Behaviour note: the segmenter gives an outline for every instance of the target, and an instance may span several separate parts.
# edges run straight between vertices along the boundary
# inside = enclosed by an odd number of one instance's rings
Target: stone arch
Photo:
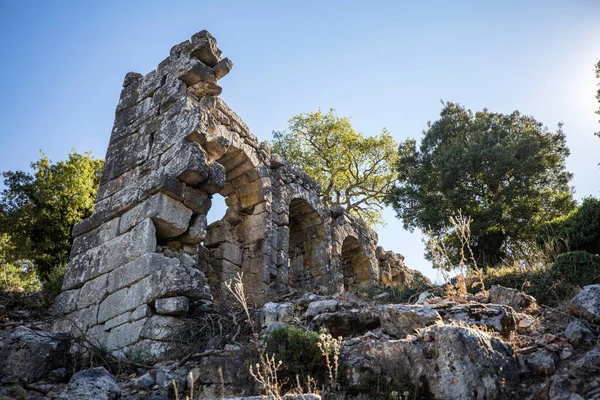
[[[323,268],[324,260],[320,252],[323,246],[325,233],[325,229],[322,218],[319,214],[306,200],[299,198],[294,198],[289,205],[289,232],[288,255],[289,287],[296,289],[309,289],[313,287],[316,279],[323,275]]]
[[[349,235],[343,241],[341,249],[341,265],[343,277],[343,286],[345,291],[353,290],[359,287],[368,285],[371,281],[371,272],[370,261],[363,247],[357,238]]]
[[[268,282],[268,249],[265,232],[267,231],[268,221],[270,179],[257,149],[247,144],[249,140],[241,138],[240,133],[221,123],[209,128],[207,133],[200,141],[210,163],[222,165],[224,177],[223,184],[218,193],[225,198],[227,209],[223,218],[213,223],[208,227],[205,245],[211,253],[207,265],[207,281],[214,287],[218,288],[216,295],[217,299],[223,298],[226,291],[224,283],[236,277],[238,273],[242,273],[247,297],[250,304],[262,304],[265,299],[265,287]],[[212,114],[229,116],[229,122],[235,114],[222,103],[218,103]]]

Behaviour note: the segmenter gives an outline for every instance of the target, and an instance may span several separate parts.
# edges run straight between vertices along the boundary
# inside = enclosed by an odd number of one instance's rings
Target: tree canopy
[[[428,124],[418,150],[416,140],[410,139],[399,145],[398,181],[388,198],[407,229],[429,229],[436,234],[442,234],[450,229],[449,217],[460,212],[471,219],[471,235],[473,250],[478,263],[483,266],[492,266],[517,251],[524,242],[533,239],[537,228],[543,223],[566,214],[576,206],[569,183],[572,176],[565,168],[565,160],[569,153],[561,124],[555,132],[551,132],[538,121],[517,111],[510,114],[493,113],[485,109],[474,113],[457,104],[444,102],[439,120]],[[447,243],[451,247],[457,244]]]
[[[396,150],[397,144],[391,135],[384,129],[378,135],[367,137],[355,131],[350,122],[349,118],[336,116],[334,110],[324,113],[320,110],[312,113],[295,115],[289,122],[289,131],[273,132],[274,139],[272,143],[273,152],[280,154],[291,163],[301,168],[322,187],[321,197],[327,207],[339,205],[363,219],[368,225],[383,224],[381,214],[386,194],[392,185],[395,178],[394,166],[398,156]]]
[[[4,239],[9,240],[14,259],[21,260],[31,260],[36,271],[42,280],[46,280],[53,269],[62,263],[67,263],[72,240],[71,231],[74,224],[92,213],[103,161],[96,159],[89,153],[79,154],[73,150],[69,155],[68,160],[52,163],[42,152],[41,159],[31,164],[33,174],[22,171],[6,171],[2,173],[5,187],[0,196],[0,234],[5,234]]]

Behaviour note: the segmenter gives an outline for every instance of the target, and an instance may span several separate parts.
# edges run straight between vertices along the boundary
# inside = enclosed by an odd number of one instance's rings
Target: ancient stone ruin
[[[259,305],[294,291],[308,291],[331,295],[369,285],[404,286],[424,277],[417,272],[407,269],[401,256],[377,246],[377,234],[361,221],[338,207],[327,209],[320,200],[320,188],[307,174],[270,151],[268,143],[260,143],[243,121],[218,97],[222,90],[217,82],[231,71],[232,61],[222,58],[215,39],[205,30],[171,49],[169,56],[148,74],[128,73],[124,80],[93,215],[73,228],[74,242],[61,294],[55,302],[54,311],[62,317],[55,324],[54,331],[86,336],[117,355],[133,349],[161,358],[173,329],[191,308],[229,300],[224,283],[242,273],[249,304]],[[226,197],[227,211],[222,219],[207,226],[207,215],[214,194]]]

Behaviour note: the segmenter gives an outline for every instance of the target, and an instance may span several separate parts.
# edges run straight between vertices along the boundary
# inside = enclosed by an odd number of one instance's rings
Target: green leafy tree
[[[575,207],[569,182],[573,175],[565,170],[565,160],[569,153],[560,123],[556,132],[550,132],[538,121],[517,111],[510,114],[493,113],[485,109],[475,113],[455,103],[444,103],[439,120],[428,124],[419,148],[413,139],[407,140],[399,146],[398,182],[388,198],[407,229],[419,228],[443,235],[451,230],[449,218],[459,212],[471,219],[471,243],[477,262],[484,267],[495,265],[502,260],[516,255],[525,242],[534,238],[537,228],[543,223],[566,214]],[[451,241],[447,234],[446,246],[456,254],[460,251],[459,244]]]
[[[69,155],[68,160],[52,163],[42,152],[41,159],[31,164],[33,174],[22,171],[6,171],[2,173],[5,187],[0,196],[0,232],[9,235],[15,259],[31,261],[39,277],[44,281],[48,280],[54,268],[63,265],[67,262],[72,241],[71,230],[74,224],[92,213],[103,161],[93,158],[90,153],[79,154],[73,150]]]
[[[289,131],[273,132],[274,139],[272,143],[273,152],[283,155],[290,163],[300,167],[321,186],[322,200],[327,207],[342,206],[351,213],[363,219],[368,225],[383,224],[381,213],[386,195],[395,178],[394,166],[397,159],[397,144],[391,135],[385,129],[378,135],[367,137],[355,131],[350,122],[349,118],[336,116],[333,109],[324,114],[321,110],[312,113],[295,115],[289,122]]]
[[[16,253],[15,247],[10,239],[9,235],[5,233],[0,233],[0,290],[5,291],[12,291],[21,289],[27,291],[39,290],[39,281],[36,276],[32,263],[27,260],[20,260],[15,257]]]

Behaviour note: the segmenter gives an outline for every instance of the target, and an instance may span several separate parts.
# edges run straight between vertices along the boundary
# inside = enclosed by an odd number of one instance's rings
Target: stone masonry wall
[[[249,302],[255,306],[292,291],[314,291],[331,294],[371,285],[409,285],[419,274],[406,268],[402,256],[378,248],[376,233],[340,207],[326,209],[319,199],[320,187],[303,172],[269,150],[268,144],[259,142],[246,125],[218,96],[222,91],[217,82],[232,69],[232,61],[222,58],[215,39],[205,30],[171,49],[169,56],[147,75],[128,73],[124,80],[93,215],[73,228],[74,242],[61,294],[55,301],[54,310],[61,318],[55,324],[54,330],[85,336],[118,355],[137,350],[158,359],[168,350],[169,340],[180,321],[191,308],[223,300],[227,295],[224,283],[242,273]],[[215,193],[226,197],[227,211],[222,219],[208,226],[206,217]]]

